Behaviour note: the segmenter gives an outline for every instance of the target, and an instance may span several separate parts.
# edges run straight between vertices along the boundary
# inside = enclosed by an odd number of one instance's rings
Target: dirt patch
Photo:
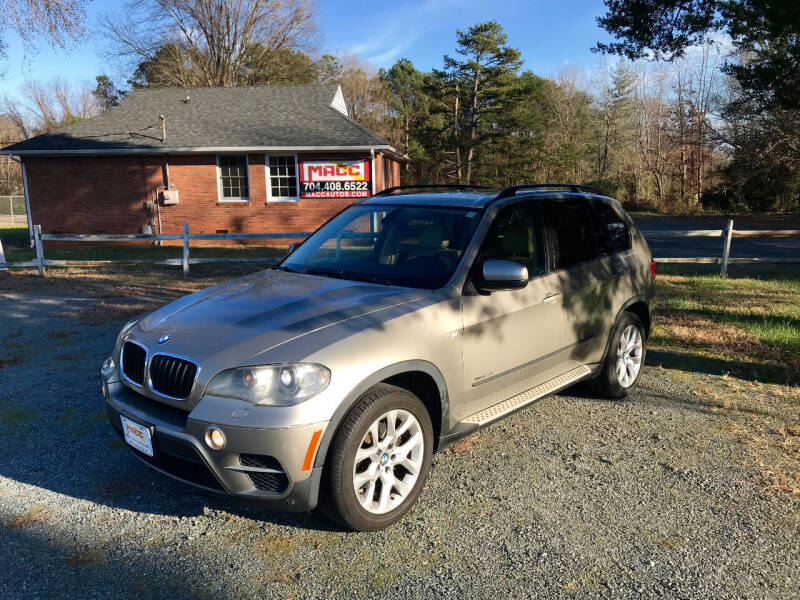
[[[4,368],[8,366],[19,364],[23,362],[22,358],[18,356],[11,356],[9,357],[0,357],[0,369]]]
[[[741,460],[747,467],[755,469],[761,474],[761,483],[765,490],[771,493],[791,497],[800,503],[800,423],[798,419],[797,408],[800,403],[800,387],[752,382],[726,376],[704,376],[694,373],[685,373],[682,377],[688,379],[696,390],[701,400],[707,402],[712,410],[725,418],[718,426],[720,430],[736,441],[744,451],[741,455]]]
[[[130,477],[117,477],[113,478],[109,478],[102,482],[97,488],[98,493],[104,498],[108,500],[118,500],[132,493],[137,490],[137,482]]]
[[[35,504],[23,513],[13,518],[7,525],[8,528],[15,529],[35,524],[44,523],[50,520],[52,516],[52,512],[44,506],[40,504]]]
[[[100,325],[113,320],[119,320],[136,316],[152,308],[155,303],[139,302],[134,303],[124,302],[119,302],[101,301],[95,305],[81,312],[79,318],[88,325],[93,326]]]
[[[8,405],[6,399],[0,399],[0,424],[4,425],[13,431],[18,431],[26,424],[34,419],[36,415],[35,411],[21,408],[14,406]]]
[[[466,452],[481,442],[481,437],[478,433],[461,439],[453,443],[450,447],[451,453],[457,454]]]
[[[100,566],[105,563],[105,552],[101,549],[89,549],[84,551],[72,554],[67,559],[67,563],[71,566],[80,566],[85,567]]]
[[[250,550],[261,557],[267,557],[279,555],[283,556],[294,552],[303,547],[310,547],[318,550],[320,546],[312,537],[299,533],[295,535],[284,537],[279,536],[272,533],[267,533],[254,541],[250,546]]]
[[[51,331],[46,334],[46,337],[50,339],[68,339],[72,337],[77,332],[73,330],[58,330],[56,331]]]

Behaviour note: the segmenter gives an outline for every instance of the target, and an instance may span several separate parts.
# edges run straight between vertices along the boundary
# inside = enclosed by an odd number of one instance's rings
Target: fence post
[[[43,248],[41,236],[41,225],[34,225],[34,238],[36,254],[36,257],[39,275],[42,276],[45,274],[45,265],[43,253]]]
[[[183,259],[182,264],[184,277],[189,273],[189,224],[184,222],[183,229]]]
[[[729,258],[733,227],[733,220],[729,218],[727,225],[724,242],[722,260],[722,264],[720,274],[721,277],[727,277],[727,271]]]

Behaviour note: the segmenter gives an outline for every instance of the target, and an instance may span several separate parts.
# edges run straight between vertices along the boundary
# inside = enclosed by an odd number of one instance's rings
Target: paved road
[[[765,493],[760,473],[744,464],[745,447],[723,425],[728,421],[676,378],[649,366],[637,394],[622,403],[587,397],[579,388],[546,399],[435,457],[431,475],[417,505],[402,522],[383,532],[360,534],[342,532],[317,515],[269,513],[227,498],[201,492],[151,471],[121,445],[104,416],[97,367],[112,346],[121,321],[88,327],[79,316],[97,300],[81,297],[5,294],[0,291],[0,415],[0,598],[189,598],[221,600],[232,598],[442,599],[483,598],[796,598],[800,556],[797,543],[797,507],[789,498]]]
[[[692,238],[666,238],[648,233],[647,239],[656,258],[678,257],[722,257],[723,238],[696,237]],[[731,248],[731,257],[784,258],[800,258],[800,237],[792,238],[733,238]],[[728,217],[635,217],[636,222],[642,230],[655,231],[701,229],[725,229]],[[800,216],[767,215],[754,217],[734,217],[734,229],[800,229]]]

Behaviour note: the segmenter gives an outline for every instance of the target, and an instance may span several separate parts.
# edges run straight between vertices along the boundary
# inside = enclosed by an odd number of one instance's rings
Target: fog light
[[[209,448],[213,450],[221,450],[225,445],[226,439],[222,431],[216,428],[208,428],[205,433],[205,441]]]

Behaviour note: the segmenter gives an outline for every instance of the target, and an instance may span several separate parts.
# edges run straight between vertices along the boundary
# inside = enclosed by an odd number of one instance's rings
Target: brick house
[[[126,234],[146,232],[180,233],[185,221],[194,233],[311,231],[349,204],[378,191],[399,184],[400,164],[408,159],[403,154],[349,118],[341,89],[334,84],[235,88],[176,88],[135,90],[121,105],[100,115],[3,148],[0,152],[21,160],[29,222],[41,225],[44,233],[95,233]]]

